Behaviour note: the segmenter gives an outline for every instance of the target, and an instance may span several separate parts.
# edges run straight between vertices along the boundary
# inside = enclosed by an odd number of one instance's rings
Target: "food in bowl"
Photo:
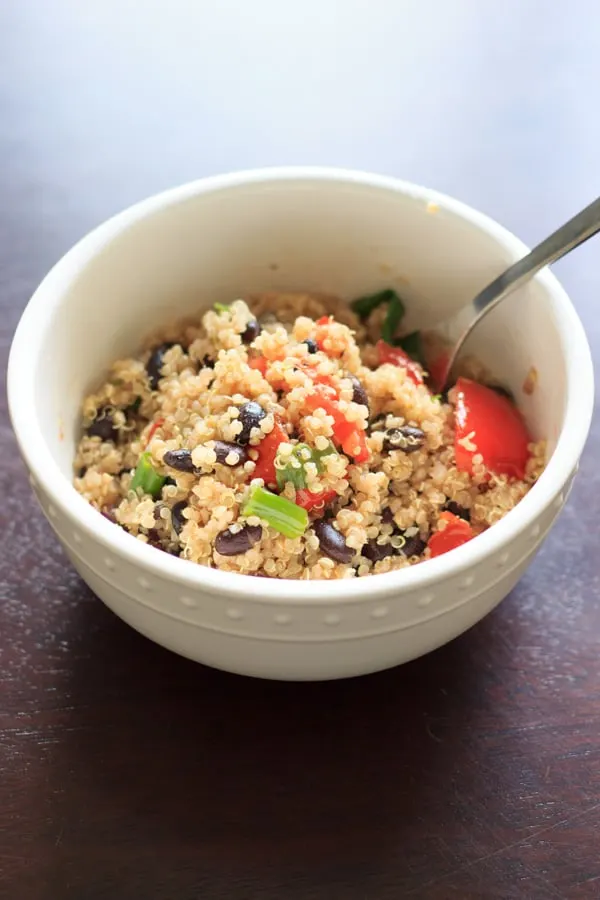
[[[83,403],[84,425],[75,460],[77,490],[104,515],[137,539],[199,564],[257,576],[302,579],[337,579],[381,573],[413,565],[458,547],[494,524],[518,503],[541,474],[544,464],[544,442],[532,443],[520,413],[503,391],[462,376],[447,396],[437,396],[428,384],[419,333],[397,337],[405,307],[393,290],[357,299],[350,308],[337,298],[312,294],[266,293],[216,306],[196,322],[175,323],[150,339],[139,356],[115,362],[105,383]]]

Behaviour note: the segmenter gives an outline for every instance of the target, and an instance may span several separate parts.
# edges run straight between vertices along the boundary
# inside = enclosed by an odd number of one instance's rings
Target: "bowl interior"
[[[347,299],[388,286],[395,287],[408,302],[408,328],[420,327],[457,308],[524,251],[518,242],[488,221],[455,203],[418,190],[319,178],[291,178],[204,187],[203,183],[139,205],[91,234],[52,272],[43,289],[65,292],[60,303],[50,303],[37,331],[31,356],[36,412],[51,454],[69,480],[83,395],[99,383],[110,361],[135,351],[147,332],[173,318],[198,313],[216,301],[226,302],[249,291],[272,289],[320,290],[339,294]],[[469,346],[518,396],[534,435],[548,437],[551,452],[562,428],[567,396],[565,352],[558,301],[543,278],[524,287],[492,313],[474,335]],[[521,387],[531,365],[539,371],[538,387],[531,397],[524,394]]]

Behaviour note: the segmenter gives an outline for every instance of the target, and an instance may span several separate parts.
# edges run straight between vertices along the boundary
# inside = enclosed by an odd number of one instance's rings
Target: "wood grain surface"
[[[175,657],[133,632],[92,596],[70,567],[33,501],[9,426],[3,389],[0,428],[1,525],[0,592],[0,898],[21,900],[355,900],[600,897],[600,555],[598,551],[600,426],[596,422],[568,508],[518,589],[486,620],[450,645],[410,665],[374,677],[320,685],[262,683],[213,671]],[[0,0],[0,339],[3,358],[26,299],[54,261],[91,227],[138,198],[191,178],[235,168],[282,163],[336,164],[381,171],[431,185],[468,201],[533,243],[599,194],[600,5],[592,0],[556,4],[541,0],[369,0],[282,2],[95,0]],[[597,358],[600,351],[600,245],[596,238],[556,267],[584,321]]]

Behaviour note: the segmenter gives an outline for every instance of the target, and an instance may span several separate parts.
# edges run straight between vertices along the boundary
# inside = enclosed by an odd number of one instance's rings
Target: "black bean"
[[[365,557],[374,563],[382,560],[390,556],[394,555],[394,548],[390,543],[384,544],[378,544],[376,539],[372,539],[363,546],[361,550],[361,555]]]
[[[149,545],[154,547],[158,549],[162,549],[161,539],[161,535],[157,530],[153,528],[148,530],[147,536]]]
[[[392,524],[394,521],[394,514],[391,507],[386,507],[383,511],[381,515],[381,520],[383,524]]]
[[[116,441],[118,436],[118,432],[115,426],[113,417],[109,407],[104,407],[98,410],[95,420],[86,428],[87,435],[91,437],[98,437],[103,441]]]
[[[187,521],[183,514],[183,513],[187,506],[187,501],[183,500],[174,504],[171,510],[171,519],[173,528],[177,535],[179,535]]]
[[[383,413],[379,413],[369,424],[369,430],[370,432],[384,429],[387,417],[387,414]]]
[[[418,533],[417,535],[407,538],[404,545],[398,551],[407,557],[420,556],[426,548],[426,542],[421,539]]]
[[[470,522],[471,515],[469,510],[461,506],[454,501],[448,501],[445,506],[445,510],[466,521]]]
[[[240,444],[247,444],[250,439],[251,428],[258,427],[261,421],[267,414],[260,404],[254,401],[249,401],[241,406],[239,410],[239,420],[243,426],[241,432],[237,436],[237,442]]]
[[[223,556],[234,556],[244,553],[262,538],[262,527],[245,525],[240,531],[233,532],[228,528],[218,534],[215,539],[215,550]]]
[[[195,468],[193,464],[190,450],[186,449],[179,449],[181,450],[166,451],[163,457],[163,463],[168,466],[182,472],[191,473],[195,473]]]
[[[242,342],[247,345],[252,343],[257,338],[261,332],[261,327],[259,323],[256,319],[252,319],[247,325],[244,331],[241,335]]]
[[[355,554],[354,550],[347,546],[343,536],[330,522],[320,521],[314,525],[315,533],[319,541],[321,550],[328,556],[338,562],[343,563],[349,563],[353,558]]]
[[[363,405],[369,409],[369,402],[367,393],[364,387],[359,380],[359,379],[350,374],[349,378],[353,387],[353,395],[352,399],[355,403]]]
[[[164,364],[164,354],[176,344],[167,342],[161,344],[153,349],[146,365],[146,369],[149,379],[151,390],[157,390],[161,376],[162,368]]]
[[[217,440],[214,443],[214,450],[216,454],[218,462],[232,466],[236,466],[245,463],[248,459],[248,452],[246,448],[236,443]],[[234,454],[236,458],[233,462],[228,461],[229,454]]]
[[[386,431],[383,444],[383,449],[388,451],[398,449],[402,450],[406,453],[411,453],[421,448],[425,442],[425,434],[421,429],[410,426],[403,426],[398,428],[391,428]]]
[[[205,354],[201,361],[201,368],[208,368],[213,369],[215,364],[215,360],[208,354]]]
[[[318,346],[315,340],[310,338],[302,342],[307,346],[309,354],[314,354],[318,352]]]

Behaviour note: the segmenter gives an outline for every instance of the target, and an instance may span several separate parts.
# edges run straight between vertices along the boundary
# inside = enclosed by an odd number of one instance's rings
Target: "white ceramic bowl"
[[[393,179],[339,170],[302,168],[255,171],[205,179],[150,198],[106,222],[82,240],[50,272],[31,299],[15,335],[9,363],[9,404],[14,427],[39,503],[77,570],[98,596],[123,619],[151,639],[187,657],[234,672],[279,679],[330,679],[380,670],[422,655],[460,634],[490,611],[516,584],[552,526],[569,493],[587,435],[593,406],[593,373],[588,345],[580,322],[562,287],[547,271],[490,314],[470,346],[516,392],[535,437],[548,437],[550,457],[546,472],[521,504],[488,532],[447,555],[400,572],[337,582],[275,581],[222,572],[177,559],[135,540],[97,513],[70,485],[81,398],[98,383],[111,360],[135,350],[144,333],[161,323],[256,289],[326,290],[349,298],[392,285],[410,302],[409,325],[417,327],[456,308],[526,250],[522,243],[492,220],[448,197]],[[531,365],[539,371],[538,387],[531,397],[520,388]]]

